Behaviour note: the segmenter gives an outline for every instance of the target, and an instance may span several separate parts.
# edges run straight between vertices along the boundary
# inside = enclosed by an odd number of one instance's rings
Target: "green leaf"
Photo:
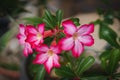
[[[116,40],[117,39],[117,35],[112,29],[108,27],[108,25],[102,22],[100,25],[99,35],[100,39],[104,39],[105,40],[112,46],[118,48],[120,47]]]
[[[119,77],[120,79],[120,73],[118,73],[114,74],[115,77]]]
[[[25,20],[27,24],[31,24],[35,26],[36,26],[41,23],[43,22],[41,18],[39,17],[26,17],[28,18],[23,18],[23,20]]]
[[[111,54],[110,55],[111,51],[112,50],[107,50],[103,52],[99,57],[101,59],[105,58],[103,59],[108,60],[109,59]]]
[[[56,15],[58,26],[60,27],[63,15],[63,12],[61,10],[57,10]]]
[[[67,78],[73,78],[75,75],[73,71],[67,66],[61,66],[60,68],[56,69],[55,68],[55,73],[59,76]]]
[[[77,27],[78,26],[80,25],[79,20],[79,18],[71,18],[71,19]]]
[[[45,14],[43,18],[44,22],[46,22],[48,26],[46,27],[50,27],[52,29],[55,27],[57,22],[55,16],[51,14],[52,13],[48,10],[45,10]]]
[[[104,19],[103,21],[108,24],[113,24],[113,17],[114,19],[113,12],[112,11],[108,11],[105,15],[104,13],[104,17],[103,15]]]
[[[16,28],[12,28],[0,37],[0,51],[4,50],[4,49],[10,40],[11,38],[12,40],[12,38],[16,32]]]
[[[95,60],[94,57],[90,56],[86,58],[80,62],[77,69],[77,73],[80,74],[81,74],[92,66]]]
[[[45,72],[44,66],[42,65],[40,65],[38,70],[35,76],[34,80],[44,80]]]
[[[50,36],[52,37],[48,37],[44,39],[44,43],[48,45],[50,45],[54,38],[54,36]]]
[[[63,79],[59,79],[62,80],[71,80],[68,78],[61,78]]]
[[[6,63],[0,62],[0,67],[10,70],[17,71],[19,70],[19,66],[18,65],[14,63],[10,64],[11,63]]]
[[[118,63],[120,59],[120,50],[118,49],[113,49],[111,52],[110,58],[109,62],[108,67],[110,74],[113,74],[116,70],[118,66]]]
[[[110,59],[111,51],[112,50],[106,50],[108,51],[104,51],[99,57],[101,61],[101,65],[104,70],[106,71],[107,70],[108,60]]]
[[[90,23],[94,23],[94,25],[97,25],[101,23],[101,21],[102,20],[98,19],[95,21]]]
[[[44,18],[43,20],[46,24],[46,27],[44,27],[48,30],[49,29],[53,29],[54,28],[50,21]]]
[[[48,20],[53,21],[53,18],[51,12],[49,10],[45,10],[45,15]]]
[[[81,78],[81,80],[107,80],[109,79],[105,76],[95,76],[93,77],[89,77]]]
[[[100,16],[101,15],[104,13],[104,10],[100,8],[97,8],[97,12]]]

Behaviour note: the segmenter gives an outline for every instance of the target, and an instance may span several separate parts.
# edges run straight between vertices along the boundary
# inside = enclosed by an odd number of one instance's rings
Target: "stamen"
[[[73,38],[74,40],[78,38],[78,33],[74,33],[73,36]]]
[[[48,50],[48,53],[51,57],[54,53],[53,50]]]
[[[40,39],[41,39],[42,35],[39,33],[37,33],[37,38]]]

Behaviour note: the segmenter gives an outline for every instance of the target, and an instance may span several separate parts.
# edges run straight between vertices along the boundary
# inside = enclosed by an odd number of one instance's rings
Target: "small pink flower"
[[[34,48],[34,47],[39,45],[39,44],[43,43],[43,39],[44,29],[45,24],[39,24],[37,30],[34,26],[30,25],[27,25],[26,28],[26,32],[28,35],[27,36],[27,40],[26,41],[30,43],[31,43],[32,47]]]
[[[54,67],[60,67],[59,60],[59,56],[58,55],[60,52],[60,50],[58,46],[50,46],[50,47],[49,49],[46,45],[42,45],[38,47],[37,48],[37,52],[38,50],[39,54],[37,54],[35,60],[32,62],[35,64],[44,64],[44,66],[47,72],[50,73],[51,69]]]
[[[60,45],[62,50],[71,50],[74,57],[79,57],[83,51],[84,50],[84,46],[90,46],[94,44],[94,40],[92,36],[91,37],[90,33],[93,33],[94,29],[94,25],[92,24],[87,25],[83,25],[80,27],[76,27],[74,23],[70,20],[67,20],[63,22],[62,25],[64,28],[64,33],[66,34],[66,38],[64,38],[60,41]]]
[[[23,52],[26,57],[28,56],[28,54],[33,52],[31,46],[28,42],[25,41],[26,39],[27,38],[25,33],[26,29],[24,25],[22,24],[20,24],[19,27],[19,34],[17,36],[18,39],[20,44],[24,46],[24,48]]]

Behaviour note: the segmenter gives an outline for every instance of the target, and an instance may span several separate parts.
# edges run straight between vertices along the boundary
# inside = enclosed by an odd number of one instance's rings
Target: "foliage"
[[[26,12],[26,10],[22,7],[27,3],[25,1],[15,0],[4,0],[0,2],[0,16],[4,16],[8,15],[16,17],[14,16],[16,16],[20,13],[22,12]]]
[[[95,21],[94,22],[95,25],[99,25],[99,38],[104,40],[109,44],[110,49],[104,50],[104,51],[100,53],[99,58],[100,62],[99,66],[101,71],[100,72],[98,67],[96,73],[94,68],[93,67],[92,72],[90,69],[94,66],[95,60],[93,56],[89,56],[87,57],[83,54],[79,56],[81,57],[76,58],[72,56],[70,51],[62,51],[59,55],[62,59],[62,61],[60,61],[61,67],[59,68],[54,68],[54,70],[59,79],[60,80],[119,80],[120,76],[120,72],[117,71],[119,67],[120,55],[120,40],[117,39],[120,39],[120,38],[116,32],[112,29],[109,26],[114,23],[114,20],[112,19],[116,18],[119,20],[120,20],[119,15],[119,11],[115,11],[111,9],[108,10],[98,9],[98,14],[100,15],[100,19],[99,19]],[[46,23],[45,28],[45,30],[52,30],[56,29],[56,27],[60,29],[64,29],[63,28],[61,24],[62,22],[62,18],[63,14],[61,10],[59,10],[53,15],[50,11],[46,10],[45,13],[42,18],[27,18],[25,19],[27,23],[37,26],[39,22],[40,23],[44,22]],[[31,75],[35,80],[43,80],[43,79],[47,73],[45,71],[43,66],[41,65],[37,65],[37,68],[35,67],[36,65],[31,64],[32,66],[33,67],[29,66],[27,67],[31,67]],[[55,35],[45,38],[45,43],[48,45],[50,45],[54,39],[54,36],[57,42],[63,37],[65,36],[61,31],[59,35],[60,36],[55,36]],[[79,19],[77,18],[72,18],[69,20],[72,20],[75,25],[76,26],[80,26]],[[109,5],[110,4],[106,1],[108,0],[103,0],[105,3]],[[36,52],[35,56],[37,54]],[[35,68],[35,73],[34,71]]]

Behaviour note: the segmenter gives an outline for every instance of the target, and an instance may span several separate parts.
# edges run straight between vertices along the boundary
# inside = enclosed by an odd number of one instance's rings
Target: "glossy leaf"
[[[52,15],[50,11],[49,10],[45,10],[45,15],[47,19],[48,17],[48,20],[53,21]]]
[[[9,64],[11,63],[7,63],[3,62],[5,63],[1,62],[0,63],[0,67],[5,69],[15,71],[19,71],[20,68],[19,67],[17,64],[13,63]]]
[[[101,23],[101,21],[102,20],[98,19],[95,21],[90,23],[94,23],[94,25],[97,25]]]
[[[78,26],[80,25],[79,20],[79,18],[71,18],[71,19],[77,27]]]
[[[34,80],[44,80],[45,72],[44,66],[42,65],[40,65],[36,74]]]
[[[95,60],[94,57],[90,56],[86,58],[80,62],[77,69],[77,73],[80,74],[81,74],[92,66]]]
[[[108,11],[108,13],[107,11],[105,15],[104,13],[104,22],[108,24],[113,24],[113,17],[114,19],[113,12],[112,11]]]
[[[118,48],[120,47],[117,42],[116,40],[117,38],[117,34],[110,28],[109,28],[107,24],[103,23],[100,24],[100,28],[99,35],[100,39],[104,39],[105,40],[112,46]]]
[[[81,80],[107,80],[109,79],[105,76],[96,76],[92,77],[93,76],[89,77],[81,78]]]
[[[39,17],[26,17],[28,18],[23,18],[23,21],[24,19],[27,24],[31,24],[35,26],[36,26],[41,23],[42,23],[42,19]]]
[[[59,76],[67,78],[73,78],[75,75],[73,71],[67,66],[61,66],[60,68],[56,69],[55,68],[55,73]]]
[[[58,21],[58,26],[60,27],[63,15],[63,12],[60,10],[59,9],[56,13],[57,23]]]
[[[56,23],[54,22],[55,18],[51,13],[49,10],[45,10],[44,21],[45,22],[49,25],[47,26],[50,26],[52,28],[54,28]]]
[[[13,37],[14,35],[17,31],[16,32],[16,27],[15,27],[13,28],[12,28],[1,36],[0,39],[0,51],[4,50],[4,49],[8,43]]]
[[[119,60],[120,60],[120,50],[119,49],[115,49],[111,51],[111,53],[108,67],[109,69],[110,74],[113,74],[116,69],[117,69]]]
[[[48,25],[46,27],[51,29],[55,29],[53,28],[56,27],[57,23],[56,16],[52,15],[50,11],[49,10],[45,10],[45,14],[43,18],[43,21]]]
[[[111,50],[106,50],[108,51],[104,51],[99,57],[101,61],[101,65],[104,70],[107,71],[108,62],[109,58],[110,60]]]
[[[48,37],[44,39],[44,43],[48,45],[50,45],[54,38],[53,35],[52,37]]]
[[[53,29],[54,28],[50,21],[46,19],[44,19],[42,20],[46,23],[46,27],[44,27],[48,30],[49,29]]]

